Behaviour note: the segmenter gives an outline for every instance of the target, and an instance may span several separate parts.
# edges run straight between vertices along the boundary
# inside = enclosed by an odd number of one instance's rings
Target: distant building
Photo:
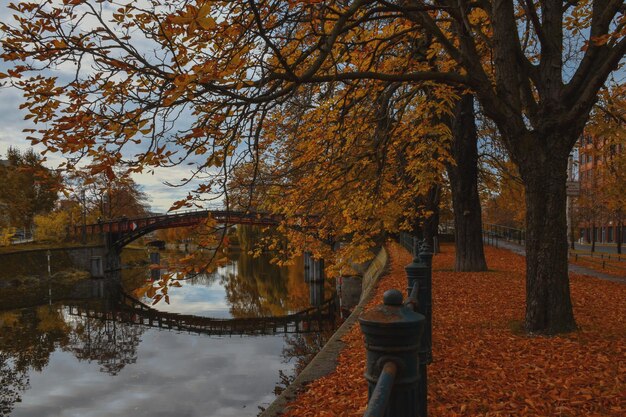
[[[580,215],[579,229],[581,242],[588,243],[594,241],[598,243],[616,243],[618,238],[621,237],[622,243],[626,243],[626,226],[607,211],[600,197],[604,186],[602,177],[599,172],[603,165],[626,150],[622,144],[609,144],[605,138],[585,134],[579,139],[578,158],[578,176],[580,183],[581,193],[579,204]],[[626,206],[623,213],[626,214]]]

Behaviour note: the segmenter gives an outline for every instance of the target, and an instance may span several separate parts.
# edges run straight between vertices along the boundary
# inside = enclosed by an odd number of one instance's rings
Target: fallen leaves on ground
[[[525,259],[506,250],[485,247],[490,271],[481,273],[452,273],[454,255],[452,246],[443,246],[443,251],[434,257],[433,280],[433,363],[429,368],[429,417],[458,416],[626,416],[626,285],[582,276],[571,276],[571,292],[579,331],[557,337],[530,337],[523,333]],[[295,401],[289,404],[284,416],[362,416],[367,400],[367,385],[364,379],[365,355],[360,329],[357,323],[344,338],[346,345],[340,355],[336,371],[308,385]],[[389,244],[390,271],[381,281],[368,308],[381,302],[383,292],[390,288],[406,288],[404,266],[410,262],[409,254],[396,244]]]

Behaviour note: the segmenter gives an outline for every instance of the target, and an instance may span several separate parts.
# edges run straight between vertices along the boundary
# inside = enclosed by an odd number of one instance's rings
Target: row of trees
[[[585,125],[600,90],[622,61],[626,50],[626,25],[622,0],[519,2],[511,0],[466,1],[458,0],[393,2],[376,0],[282,1],[153,1],[146,7],[118,1],[112,13],[105,1],[75,0],[56,3],[21,2],[11,6],[17,14],[13,24],[2,24],[4,60],[16,63],[4,76],[25,93],[27,117],[46,127],[32,132],[31,140],[70,157],[66,167],[74,168],[80,155],[90,157],[94,170],[113,177],[112,166],[123,163],[130,172],[191,161],[196,165],[192,175],[205,178],[195,197],[226,193],[231,180],[242,176],[239,186],[253,193],[247,203],[268,207],[295,224],[304,212],[319,214],[318,237],[347,239],[351,242],[334,259],[362,258],[379,233],[423,224],[427,237],[441,192],[439,184],[443,174],[450,179],[457,225],[458,268],[465,268],[463,259],[473,259],[472,267],[484,262],[477,232],[480,228],[476,186],[476,136],[473,124],[474,103],[497,130],[501,143],[520,175],[525,193],[527,241],[526,327],[529,332],[553,333],[576,328],[568,289],[565,188],[568,156]],[[56,77],[49,68],[75,65],[71,76]],[[303,236],[292,240],[299,247],[317,245]]]
[[[36,215],[49,212],[54,208],[57,201],[61,183],[61,176],[43,166],[42,157],[31,149],[21,153],[18,149],[10,147],[7,152],[6,157],[0,164],[0,227],[7,228],[25,229],[30,230],[33,224],[33,220]]]
[[[32,149],[22,152],[15,148],[8,148],[6,158],[0,165],[0,237],[4,244],[9,244],[12,237],[18,230],[35,231],[35,239],[59,241],[67,239],[69,227],[81,223],[83,219],[90,223],[110,218],[128,217],[145,215],[149,212],[148,197],[141,189],[136,182],[129,177],[121,175],[111,180],[101,174],[93,176],[88,167],[64,176],[59,172],[47,168],[44,164],[44,158]]]
[[[73,173],[64,179],[64,197],[59,202],[53,211],[35,217],[36,232],[35,236],[38,240],[59,241],[68,239],[72,227],[83,223],[90,224],[115,218],[143,216],[149,213],[148,196],[143,192],[138,184],[130,177],[120,176],[110,181],[104,175],[91,176],[89,170],[81,170]]]

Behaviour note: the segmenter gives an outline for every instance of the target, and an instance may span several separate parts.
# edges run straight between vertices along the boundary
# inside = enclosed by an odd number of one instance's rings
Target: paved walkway
[[[576,274],[585,275],[594,277],[610,281],[626,284],[626,277],[622,278],[611,275],[592,269],[570,263],[568,266],[569,271]],[[505,249],[510,250],[518,255],[525,256],[525,248],[518,244],[511,242],[500,240],[498,240],[497,247]]]

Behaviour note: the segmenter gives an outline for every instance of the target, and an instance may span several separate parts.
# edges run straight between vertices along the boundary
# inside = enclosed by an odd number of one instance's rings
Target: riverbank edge
[[[25,247],[13,250],[9,247],[4,247],[0,251],[0,257],[6,256],[26,254],[42,252],[44,253],[48,251],[48,250],[52,252],[58,251],[91,248],[100,248],[106,246],[101,243],[94,243],[92,244],[87,244],[83,245],[79,244],[73,244],[65,246],[59,245],[55,246],[31,247]]]
[[[296,398],[297,394],[304,389],[307,384],[329,374],[337,368],[337,359],[345,344],[341,339],[356,323],[360,314],[373,294],[376,284],[388,269],[388,254],[384,245],[371,263],[363,276],[362,287],[362,292],[359,303],[354,309],[350,315],[327,342],[322,349],[295,379],[258,417],[277,417],[283,412],[286,405]]]

